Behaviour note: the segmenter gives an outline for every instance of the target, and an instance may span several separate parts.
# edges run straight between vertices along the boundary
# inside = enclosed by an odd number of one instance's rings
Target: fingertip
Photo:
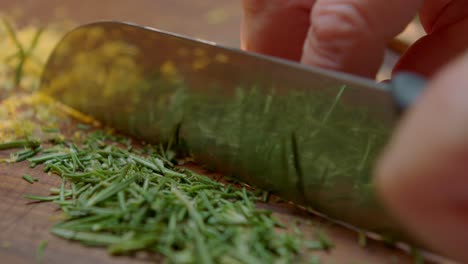
[[[316,0],[295,0],[291,1],[283,0],[272,0],[268,1],[262,0],[243,0],[243,14],[241,30],[241,44],[243,49],[268,55],[296,61],[300,60],[302,52],[302,48],[309,25],[309,14]]]
[[[415,237],[426,242],[429,247],[439,252],[460,260],[468,261],[468,255],[464,247],[468,242],[468,195],[466,191],[468,187],[468,128],[468,105],[466,101],[468,97],[468,78],[466,74],[468,67],[468,53],[464,58],[450,65],[432,79],[424,94],[407,113],[396,130],[392,139],[376,165],[375,174],[375,187],[380,198],[395,218],[402,222]]]
[[[468,15],[468,2],[465,0],[444,0],[440,1],[425,1],[420,10],[419,18],[423,27],[427,33],[432,33],[451,24],[455,23]]]
[[[383,0],[366,1],[358,0],[318,0],[311,13],[311,24],[304,47],[302,62],[307,64],[367,77],[374,78],[380,67],[383,60],[387,42],[404,29],[416,13],[422,0],[416,0],[412,1],[402,0],[387,1]]]
[[[350,4],[345,1],[318,1],[312,12],[310,17],[311,23],[303,49],[303,54],[301,60],[305,64],[358,75],[366,77],[374,78],[383,59],[385,45],[380,41],[376,41],[376,36],[371,28],[372,22],[369,21],[364,13],[358,5]]]

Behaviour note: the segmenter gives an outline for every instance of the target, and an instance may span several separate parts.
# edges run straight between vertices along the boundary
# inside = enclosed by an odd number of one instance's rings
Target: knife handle
[[[423,92],[427,84],[427,80],[422,76],[414,73],[408,72],[401,72],[396,74],[387,85],[387,87],[394,98],[398,111],[401,113],[405,112],[405,110],[411,106]]]

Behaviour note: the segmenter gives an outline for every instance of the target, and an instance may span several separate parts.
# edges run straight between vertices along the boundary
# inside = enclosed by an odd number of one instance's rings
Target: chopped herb
[[[316,256],[313,256],[310,258],[308,263],[311,264],[320,264],[320,258]]]
[[[42,149],[39,145],[39,147],[32,149],[28,148],[24,150],[11,154],[10,162],[20,162],[32,157],[42,151]]]
[[[21,177],[26,181],[31,184],[33,184],[33,183],[38,181],[39,180],[29,175],[26,174]]]
[[[77,125],[77,128],[81,130],[90,130],[91,128],[91,126],[90,125],[82,124],[81,123]]]
[[[364,232],[362,231],[358,233],[358,244],[362,247],[366,247],[367,245],[367,234]]]
[[[58,128],[50,127],[48,128],[44,128],[41,130],[45,133],[60,133],[60,129]]]
[[[319,242],[321,241],[311,240],[310,241],[306,241],[305,244],[306,248],[309,250],[323,250],[323,247],[321,243]]]
[[[262,201],[265,203],[268,203],[270,199],[271,193],[270,191],[263,191],[262,197]]]
[[[294,234],[282,234],[275,231],[281,224],[272,216],[271,211],[256,208],[255,203],[266,198],[260,192],[257,196],[246,188],[239,189],[218,182],[188,170],[178,168],[158,154],[158,147],[150,147],[149,156],[142,156],[134,150],[113,143],[117,137],[107,137],[101,132],[91,132],[84,144],[75,145],[69,142],[65,145],[59,145],[45,149],[41,156],[27,158],[31,164],[44,164],[45,171],[52,172],[63,179],[59,188],[50,188],[50,196],[25,195],[25,198],[40,202],[52,202],[60,207],[66,216],[66,220],[55,225],[50,232],[65,239],[76,240],[88,246],[105,246],[111,254],[126,254],[143,250],[163,254],[172,264],[187,259],[202,263],[219,263],[228,258],[241,263],[273,262],[278,260],[284,262],[292,262],[298,258],[302,237]]]
[[[29,195],[25,195],[24,198],[37,201],[53,201],[61,197],[59,196],[45,196]]]
[[[27,140],[22,140],[7,142],[0,143],[0,150],[5,150],[19,148],[30,148],[34,149],[40,146],[40,141],[36,140],[25,139]]]
[[[41,241],[36,250],[36,255],[37,263],[43,263],[45,254],[45,251],[48,245],[48,241],[46,240],[42,240],[44,241]]]
[[[27,49],[23,47],[19,40],[17,35],[11,24],[6,19],[2,19],[4,27],[6,30],[10,39],[12,40],[15,45],[17,49],[16,53],[12,57],[18,57],[18,62],[17,66],[15,70],[15,86],[19,86],[23,76],[24,70],[27,60],[31,59],[32,53],[36,47],[42,34],[45,30],[42,28],[38,29],[33,37],[31,44]]]
[[[415,264],[421,264],[425,263],[424,257],[420,250],[416,248],[413,247],[411,250],[411,255],[413,256],[413,260]]]
[[[316,234],[318,240],[311,241],[307,241],[305,245],[306,245],[306,248],[310,250],[329,250],[334,247],[334,244],[333,244],[322,230],[318,230],[317,229]]]

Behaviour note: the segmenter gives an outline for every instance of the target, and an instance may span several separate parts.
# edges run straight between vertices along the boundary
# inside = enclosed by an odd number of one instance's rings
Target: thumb
[[[368,77],[374,78],[382,62],[387,42],[404,29],[417,12],[423,1],[421,0],[318,0],[312,10],[310,21],[310,28],[303,49],[302,62],[311,65]]]
[[[384,202],[398,219],[418,238],[426,242],[428,246],[440,252],[464,262],[468,261],[468,252],[465,247],[468,243],[468,75],[468,53],[434,77],[427,88],[426,92],[407,114],[378,164],[376,174],[376,186]]]

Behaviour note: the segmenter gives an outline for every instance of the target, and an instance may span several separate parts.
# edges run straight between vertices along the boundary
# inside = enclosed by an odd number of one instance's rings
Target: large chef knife
[[[305,66],[296,63],[251,53],[131,24],[112,22],[100,22],[79,27],[66,35],[53,52],[43,72],[41,91],[111,126],[131,135],[154,143],[171,141],[176,145],[190,151],[197,161],[229,176],[237,177],[246,182],[277,194],[286,199],[324,213],[331,217],[377,232],[398,232],[398,227],[387,215],[374,195],[372,185],[372,172],[374,161],[386,143],[397,120],[400,107],[410,101],[412,94],[406,91],[394,93],[391,87],[348,75]]]

